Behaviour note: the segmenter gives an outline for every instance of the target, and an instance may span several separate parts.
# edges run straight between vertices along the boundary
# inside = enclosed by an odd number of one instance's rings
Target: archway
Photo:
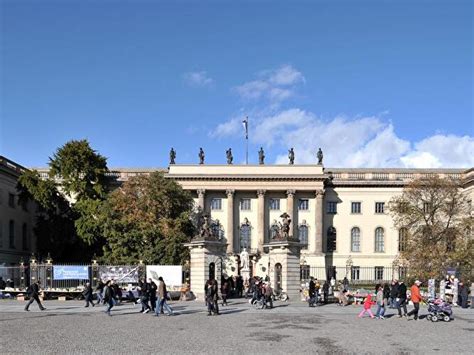
[[[282,266],[280,263],[276,263],[274,267],[274,287],[277,292],[282,290]]]
[[[215,279],[215,263],[213,262],[212,261],[209,265],[209,279]]]

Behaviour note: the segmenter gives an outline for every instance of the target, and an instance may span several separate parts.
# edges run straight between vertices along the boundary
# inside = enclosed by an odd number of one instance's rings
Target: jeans
[[[375,316],[377,317],[381,316],[383,317],[385,312],[385,308],[384,305],[381,305],[377,304],[377,310]]]
[[[106,313],[110,314],[111,309],[115,306],[116,302],[114,298],[110,298],[107,303],[108,305],[106,311]]]
[[[415,308],[406,315],[411,316],[413,313],[415,321],[417,318],[418,320],[419,304],[418,302],[417,302],[413,302],[414,307]]]
[[[397,303],[398,315],[401,316],[402,316],[401,308],[403,307],[404,313],[405,316],[407,314],[406,299],[400,299]]]
[[[96,292],[97,298],[98,298],[98,302],[96,303],[100,303],[98,304],[102,303],[103,299],[103,295],[101,291],[100,290]]]
[[[155,308],[155,312],[156,316],[159,316],[161,307],[162,308],[165,309],[168,314],[169,315],[173,314],[173,311],[171,307],[166,303],[166,299],[164,298],[160,299],[158,299],[159,301],[159,306]]]

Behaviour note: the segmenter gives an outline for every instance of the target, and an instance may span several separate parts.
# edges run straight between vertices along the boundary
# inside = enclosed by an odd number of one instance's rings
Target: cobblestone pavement
[[[188,354],[204,353],[209,354],[277,354],[343,353],[434,353],[439,354],[472,353],[474,346],[474,310],[454,308],[454,321],[433,323],[423,319],[416,321],[396,318],[394,310],[388,310],[386,320],[379,320],[367,318],[358,319],[359,306],[339,307],[333,304],[310,309],[305,303],[275,303],[276,308],[269,310],[256,310],[243,300],[231,300],[228,307],[221,307],[221,315],[209,317],[202,302],[171,302],[177,315],[156,317],[151,314],[139,314],[139,306],[128,303],[116,307],[110,317],[103,313],[104,307],[84,308],[81,301],[45,301],[46,311],[41,312],[34,303],[28,313],[23,311],[24,302],[1,300],[0,305],[0,354],[34,353],[49,354],[82,353],[114,353],[118,354],[143,353]],[[426,308],[421,307],[421,315],[426,314]]]

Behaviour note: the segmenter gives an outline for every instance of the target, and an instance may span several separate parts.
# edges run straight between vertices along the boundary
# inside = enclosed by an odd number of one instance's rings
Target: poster
[[[89,266],[73,265],[54,265],[53,268],[53,280],[89,280]]]
[[[147,279],[150,278],[156,283],[158,283],[158,279],[161,275],[165,283],[168,288],[177,287],[181,287],[183,282],[182,277],[182,265],[147,265],[146,269],[147,273]]]
[[[122,265],[124,266],[99,266],[99,275],[100,279],[104,281],[113,279],[117,282],[122,283],[138,283],[138,266]]]

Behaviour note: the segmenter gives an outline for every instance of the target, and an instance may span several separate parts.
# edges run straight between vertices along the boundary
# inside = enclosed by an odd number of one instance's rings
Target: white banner
[[[149,278],[153,279],[154,282],[158,284],[158,279],[161,275],[165,283],[168,288],[177,287],[182,287],[182,265],[146,265],[147,276],[147,280]]]

